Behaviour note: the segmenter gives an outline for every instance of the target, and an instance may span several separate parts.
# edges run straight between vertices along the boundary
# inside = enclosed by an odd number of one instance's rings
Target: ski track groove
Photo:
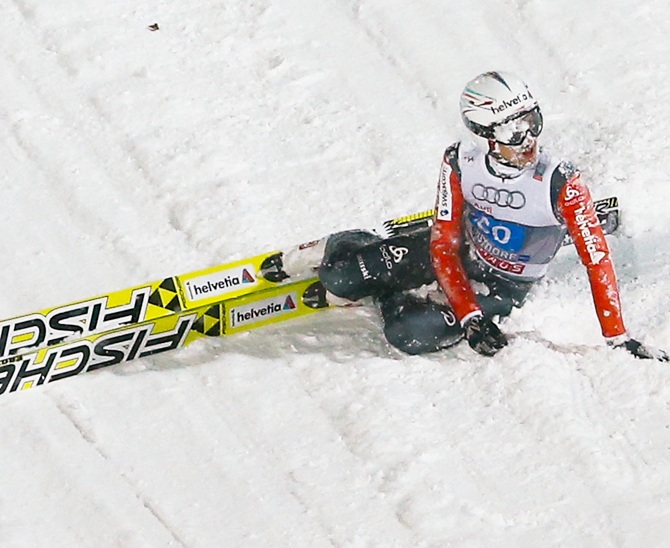
[[[185,548],[188,544],[180,536],[176,530],[161,513],[156,504],[151,501],[150,497],[139,488],[136,482],[128,474],[119,468],[108,453],[103,449],[89,429],[76,415],[73,411],[74,403],[66,396],[52,393],[47,395],[62,416],[70,423],[87,445],[93,451],[108,465],[116,469],[118,478],[128,487],[132,494],[174,540],[177,545]]]
[[[405,516],[407,500],[411,500],[412,493],[406,493],[406,477],[412,465],[412,457],[420,455],[427,449],[423,446],[414,446],[409,454],[402,454],[391,462],[381,462],[375,448],[380,445],[377,434],[361,436],[361,423],[365,423],[360,416],[370,398],[375,397],[380,388],[369,384],[370,373],[366,364],[358,365],[350,359],[340,361],[342,366],[348,368],[349,372],[346,376],[346,381],[339,381],[338,387],[345,383],[349,388],[347,401],[326,402],[323,396],[329,391],[326,385],[315,385],[310,376],[314,373],[308,368],[298,372],[304,390],[338,434],[345,448],[360,465],[361,472],[370,478],[371,485],[375,486],[377,496],[382,499],[389,499],[394,509],[395,520],[413,536],[413,545],[422,545],[417,525]],[[432,411],[430,402],[426,402],[423,410],[417,410],[416,414],[424,417]],[[394,360],[390,365],[394,368],[402,368],[402,365]]]
[[[531,418],[526,414],[527,408],[519,409],[512,399],[514,395],[523,393],[523,378],[504,380],[501,373],[494,372],[496,368],[494,364],[485,368],[484,374],[473,373],[471,380],[478,389],[480,394],[494,397],[492,411],[495,415],[496,422],[506,425],[507,430],[511,430],[509,438],[513,434],[513,442],[534,445],[535,455],[541,455],[549,451],[545,444],[557,443],[554,435],[548,439],[542,427],[553,419],[544,410],[534,407],[533,411],[538,413]],[[564,477],[564,483],[543,495],[545,504],[550,501],[557,501],[567,496],[567,492],[580,485],[579,481],[572,480],[568,483]],[[505,500],[504,483],[500,485],[485,483],[484,488],[486,492],[497,492],[497,498],[493,507]],[[558,518],[571,523],[570,528],[574,534],[579,525],[573,522],[569,513],[561,512]],[[484,479],[487,475],[487,469],[479,466],[478,475]],[[543,470],[543,465],[529,464],[533,471]],[[486,405],[486,399],[476,398],[481,407]],[[569,469],[564,475],[574,478],[575,474]],[[513,522],[519,519],[515,512],[509,518]],[[547,454],[545,461],[551,466],[552,460]],[[520,507],[517,511],[522,515],[526,511],[524,507]],[[527,374],[532,377],[534,368]],[[514,468],[513,473],[518,474],[519,470]],[[545,441],[542,445],[538,445],[539,440]],[[558,543],[565,542],[565,539],[560,539]]]
[[[369,478],[370,485],[375,491],[376,497],[383,500],[392,492],[384,482],[377,481],[370,470],[376,468],[379,473],[379,463],[370,460],[369,456],[356,440],[356,433],[352,431],[351,427],[356,427],[356,423],[348,424],[347,419],[347,410],[351,408],[355,401],[364,401],[365,397],[361,392],[360,383],[356,382],[356,377],[360,376],[360,369],[352,360],[352,355],[346,358],[340,357],[334,360],[351,371],[347,376],[353,380],[349,385],[360,387],[350,393],[351,399],[343,406],[330,407],[324,400],[321,393],[325,389],[321,386],[315,386],[311,377],[313,373],[312,368],[297,368],[289,363],[289,368],[306,396],[315,408],[317,408],[339,438],[342,446],[357,463],[361,475]],[[408,531],[412,538],[412,545],[420,547],[419,537],[411,524],[403,520],[396,503],[391,503],[395,508],[394,516],[400,527]],[[395,473],[387,467],[383,467],[382,475],[386,477]],[[333,546],[342,546],[332,541],[332,535],[330,538]]]
[[[101,225],[101,219],[95,217],[86,203],[81,203],[77,192],[70,189],[69,182],[61,174],[61,170],[53,168],[40,152],[26,142],[18,126],[13,123],[13,133],[18,144],[25,154],[42,173],[47,181],[56,181],[57,185],[50,184],[46,190],[53,201],[60,204],[59,211],[67,211],[72,223],[78,227],[78,232],[92,236],[104,246],[107,234],[113,232],[114,226],[109,224]],[[39,100],[45,112],[51,113],[56,109],[64,115],[65,119],[72,118],[70,110],[53,97],[43,96],[42,87],[35,78],[32,67],[12,57],[11,61],[20,80],[22,76],[30,82],[31,90]],[[30,36],[33,41],[33,49],[38,50],[39,46],[45,50],[50,50],[44,41],[37,38],[36,31],[28,22],[35,23],[33,13],[23,1],[11,0],[22,18],[22,23],[16,35],[23,37]],[[76,87],[70,84],[68,71],[64,71],[65,78],[59,76],[51,69],[50,78],[62,84],[70,96],[79,94]],[[125,255],[123,262],[135,270],[139,266],[135,257],[114,245],[113,253]],[[69,189],[66,197],[62,192],[63,188]],[[95,149],[91,149],[95,156],[100,159]],[[44,78],[44,74],[40,73],[39,78]],[[92,233],[91,228],[95,228],[96,232]],[[96,141],[90,138],[89,143]],[[57,66],[64,67],[59,62]]]
[[[265,458],[272,462],[274,470],[281,470],[292,487],[287,492],[309,518],[323,533],[323,539],[331,546],[342,546],[347,544],[338,537],[340,537],[333,524],[329,523],[324,514],[324,509],[310,501],[310,493],[303,494],[301,490],[305,489],[298,476],[299,470],[293,469],[282,456],[283,449],[267,453],[257,438],[245,431],[239,431],[237,436],[240,443],[249,449],[252,454],[257,454],[265,453]],[[219,413],[220,420],[229,425],[230,430],[238,430],[236,424],[226,418],[233,413]],[[304,390],[305,397],[313,406],[318,407],[318,403],[308,391]],[[298,377],[291,367],[287,367],[285,374],[291,376],[297,381]],[[229,400],[229,403],[223,404],[223,408],[232,409],[235,405],[235,400]]]
[[[79,110],[75,113],[55,95],[47,97],[42,92],[43,86],[38,83],[46,78],[43,70],[36,78],[33,68],[12,58],[17,75],[27,77],[31,83],[32,90],[39,99],[46,113],[61,112],[63,120],[78,120],[76,145],[84,149],[87,157],[93,161],[114,184],[113,199],[118,199],[121,206],[128,205],[137,210],[136,199],[141,188],[142,202],[157,220],[163,219],[163,224],[154,224],[152,232],[160,232],[157,236],[169,238],[172,245],[166,245],[163,239],[159,249],[172,249],[176,246],[193,258],[195,246],[190,235],[174,222],[174,215],[156,191],[160,186],[151,174],[152,170],[140,156],[134,143],[119,130],[103,109],[95,95],[86,95],[77,82],[75,68],[54,37],[48,38],[36,19],[32,10],[26,3],[19,0],[11,0],[21,16],[20,32],[16,36],[32,38],[32,49],[53,52],[56,63],[52,63],[48,77],[51,82],[58,82],[62,93],[69,97],[69,103],[77,104]],[[108,234],[115,234],[110,253],[119,258],[132,271],[146,277],[151,268],[147,261],[147,254],[134,252],[125,244],[117,244],[114,240],[129,237],[124,228],[115,223],[114,216],[102,218],[94,214],[85,196],[80,197],[78,189],[72,188],[59,169],[53,169],[38,151],[33,149],[19,136],[19,143],[45,176],[46,180],[57,180],[59,192],[50,186],[49,191],[55,201],[60,202],[63,207],[58,209],[66,211],[82,233],[93,237],[104,245],[109,245]],[[137,218],[143,223],[147,221],[146,215],[142,214]],[[70,189],[66,197],[61,191],[62,187]],[[107,146],[98,146],[101,136]]]
[[[337,434],[343,446],[359,466],[361,475],[369,478],[371,486],[375,491],[378,498],[384,498],[389,492],[382,483],[375,487],[376,482],[370,473],[371,467],[376,466],[365,454],[354,440],[355,436],[341,419],[333,414],[332,409],[328,409],[321,398],[316,397],[316,393],[311,387],[303,372],[297,370],[296,376],[305,394],[313,404],[323,415],[326,420]],[[400,527],[407,530],[412,536],[412,545],[420,546],[419,538],[411,524],[404,521],[396,506],[394,516]],[[342,364],[353,367],[354,375],[358,375],[358,368],[351,362]],[[359,393],[352,394],[354,401]],[[336,543],[331,540],[333,546],[341,546]],[[383,475],[388,475],[388,470]]]
[[[593,381],[579,364],[586,358],[574,353],[571,359],[560,359],[561,376],[568,375],[568,382],[563,394],[552,393],[545,395],[544,406],[535,406],[536,415],[531,418],[527,414],[528,402],[516,397],[506,399],[511,416],[528,431],[527,445],[533,444],[535,440],[546,440],[564,447],[571,447],[569,453],[575,458],[565,471],[564,480],[571,478],[567,487],[582,491],[581,499],[588,497],[593,500],[598,513],[593,517],[599,517],[598,532],[615,545],[620,544],[617,528],[619,520],[613,508],[620,500],[611,501],[611,495],[606,488],[607,474],[611,474],[611,467],[616,467],[623,485],[642,485],[648,464],[638,447],[631,443],[627,435],[617,435],[621,430],[621,424],[611,418],[616,411],[616,407],[606,402],[595,388]],[[506,390],[508,394],[529,392],[536,380],[538,368],[533,368],[520,376],[514,385],[509,385]],[[564,411],[557,415],[555,406],[551,405],[557,396],[566,398],[569,402]],[[573,533],[581,539],[586,532],[579,523],[575,523]],[[588,455],[598,453],[598,459],[592,462],[599,468],[594,468]],[[575,416],[578,420],[579,429],[575,431]],[[607,470],[603,470],[604,463],[609,463]]]
[[[413,387],[421,407],[413,414],[422,417],[421,421],[424,428],[443,433],[438,440],[419,437],[415,447],[412,461],[418,478],[413,480],[409,476],[396,478],[396,488],[405,491],[400,503],[399,510],[405,520],[411,522],[414,505],[420,504],[422,494],[416,485],[419,481],[426,485],[439,485],[443,480],[435,470],[436,466],[426,466],[423,461],[436,462],[449,468],[452,477],[440,492],[441,498],[437,502],[443,504],[447,501],[450,514],[459,515],[464,525],[470,519],[469,527],[473,530],[480,530],[484,527],[496,528],[491,518],[478,520],[473,514],[482,511],[482,515],[495,516],[493,501],[489,500],[485,506],[474,502],[485,492],[491,493],[491,486],[485,478],[485,471],[480,463],[467,452],[467,446],[457,430],[463,425],[451,424],[458,421],[451,409],[444,409],[449,403],[443,398],[447,390],[463,390],[462,365],[471,366],[459,357],[463,346],[459,344],[459,348],[452,349],[451,363],[444,363],[444,357],[432,356],[420,364],[419,371],[412,371],[412,363],[408,364],[406,375],[408,384]],[[476,391],[469,390],[459,395],[462,399],[472,403],[481,397]],[[465,378],[473,376],[477,371],[473,369],[465,373]],[[447,542],[444,538],[439,538],[438,543]],[[422,521],[413,525],[420,528]],[[434,430],[426,426],[432,424]]]
[[[388,41],[383,35],[375,31],[374,27],[368,24],[361,13],[364,0],[355,0],[351,2],[346,2],[342,0],[331,0],[343,8],[351,22],[367,37],[368,41],[377,52],[381,58],[385,60],[409,90],[412,95],[429,99],[433,110],[440,110],[436,98],[436,93],[420,74],[413,72],[409,63],[399,55],[393,53],[387,45]],[[344,6],[345,3],[350,3],[349,7]],[[413,92],[418,89],[418,93]]]

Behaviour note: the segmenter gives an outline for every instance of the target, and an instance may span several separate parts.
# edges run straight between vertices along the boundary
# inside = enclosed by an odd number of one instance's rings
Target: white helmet
[[[467,84],[461,95],[460,104],[461,116],[467,128],[478,137],[490,140],[496,140],[495,128],[504,124],[508,121],[531,112],[537,112],[539,119],[538,136],[542,122],[537,102],[524,82],[511,73],[494,71],[481,74]]]

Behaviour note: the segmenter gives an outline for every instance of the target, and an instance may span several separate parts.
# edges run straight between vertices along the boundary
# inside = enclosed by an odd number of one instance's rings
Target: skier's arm
[[[457,158],[458,149],[455,145],[445,151],[439,178],[434,222],[431,232],[430,252],[433,268],[438,282],[445,294],[458,320],[463,324],[470,318],[481,314],[481,310],[469,282],[460,257],[462,245],[462,222],[464,202],[460,181],[460,171]]]
[[[611,339],[625,336],[626,332],[622,315],[616,275],[604,233],[600,226],[588,188],[581,181],[579,173],[575,172],[569,178],[559,193],[557,205],[558,212],[565,222],[569,233],[573,239],[579,256],[587,271],[595,307],[604,337]]]

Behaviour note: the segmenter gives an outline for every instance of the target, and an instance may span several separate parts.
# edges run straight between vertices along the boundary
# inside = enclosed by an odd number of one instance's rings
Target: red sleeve
[[[462,245],[462,222],[464,201],[456,161],[454,149],[448,149],[442,164],[439,180],[434,223],[431,232],[430,252],[433,268],[438,282],[445,294],[457,317],[461,322],[474,314],[482,313],[470,284],[460,258],[460,253]]]
[[[626,330],[623,321],[616,275],[606,240],[596,214],[593,202],[587,187],[582,183],[578,173],[565,184],[559,195],[558,209],[566,224],[569,234],[573,239],[581,261],[586,267],[596,311],[603,335],[608,338],[624,334]]]

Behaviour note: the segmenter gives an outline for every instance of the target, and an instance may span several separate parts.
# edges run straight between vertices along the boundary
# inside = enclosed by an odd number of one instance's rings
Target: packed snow
[[[485,0],[478,2],[423,0],[262,0],[198,1],[0,0],[0,202],[2,255],[0,316],[5,318],[96,295],[431,207],[443,149],[466,134],[459,119],[458,98],[465,82],[487,69],[511,70],[527,81],[541,102],[546,122],[542,145],[578,164],[595,197],[619,196],[624,227],[610,240],[619,276],[625,317],[630,334],[649,344],[670,349],[670,262],[667,157],[670,140],[670,20],[663,0]],[[0,546],[375,547],[610,547],[666,546],[670,537],[670,365],[643,361],[603,345],[584,270],[573,249],[564,248],[526,306],[504,324],[513,342],[494,358],[483,358],[464,346],[422,358],[402,355],[385,344],[374,309],[340,309],[233,337],[200,341],[187,348],[1,397]]]

